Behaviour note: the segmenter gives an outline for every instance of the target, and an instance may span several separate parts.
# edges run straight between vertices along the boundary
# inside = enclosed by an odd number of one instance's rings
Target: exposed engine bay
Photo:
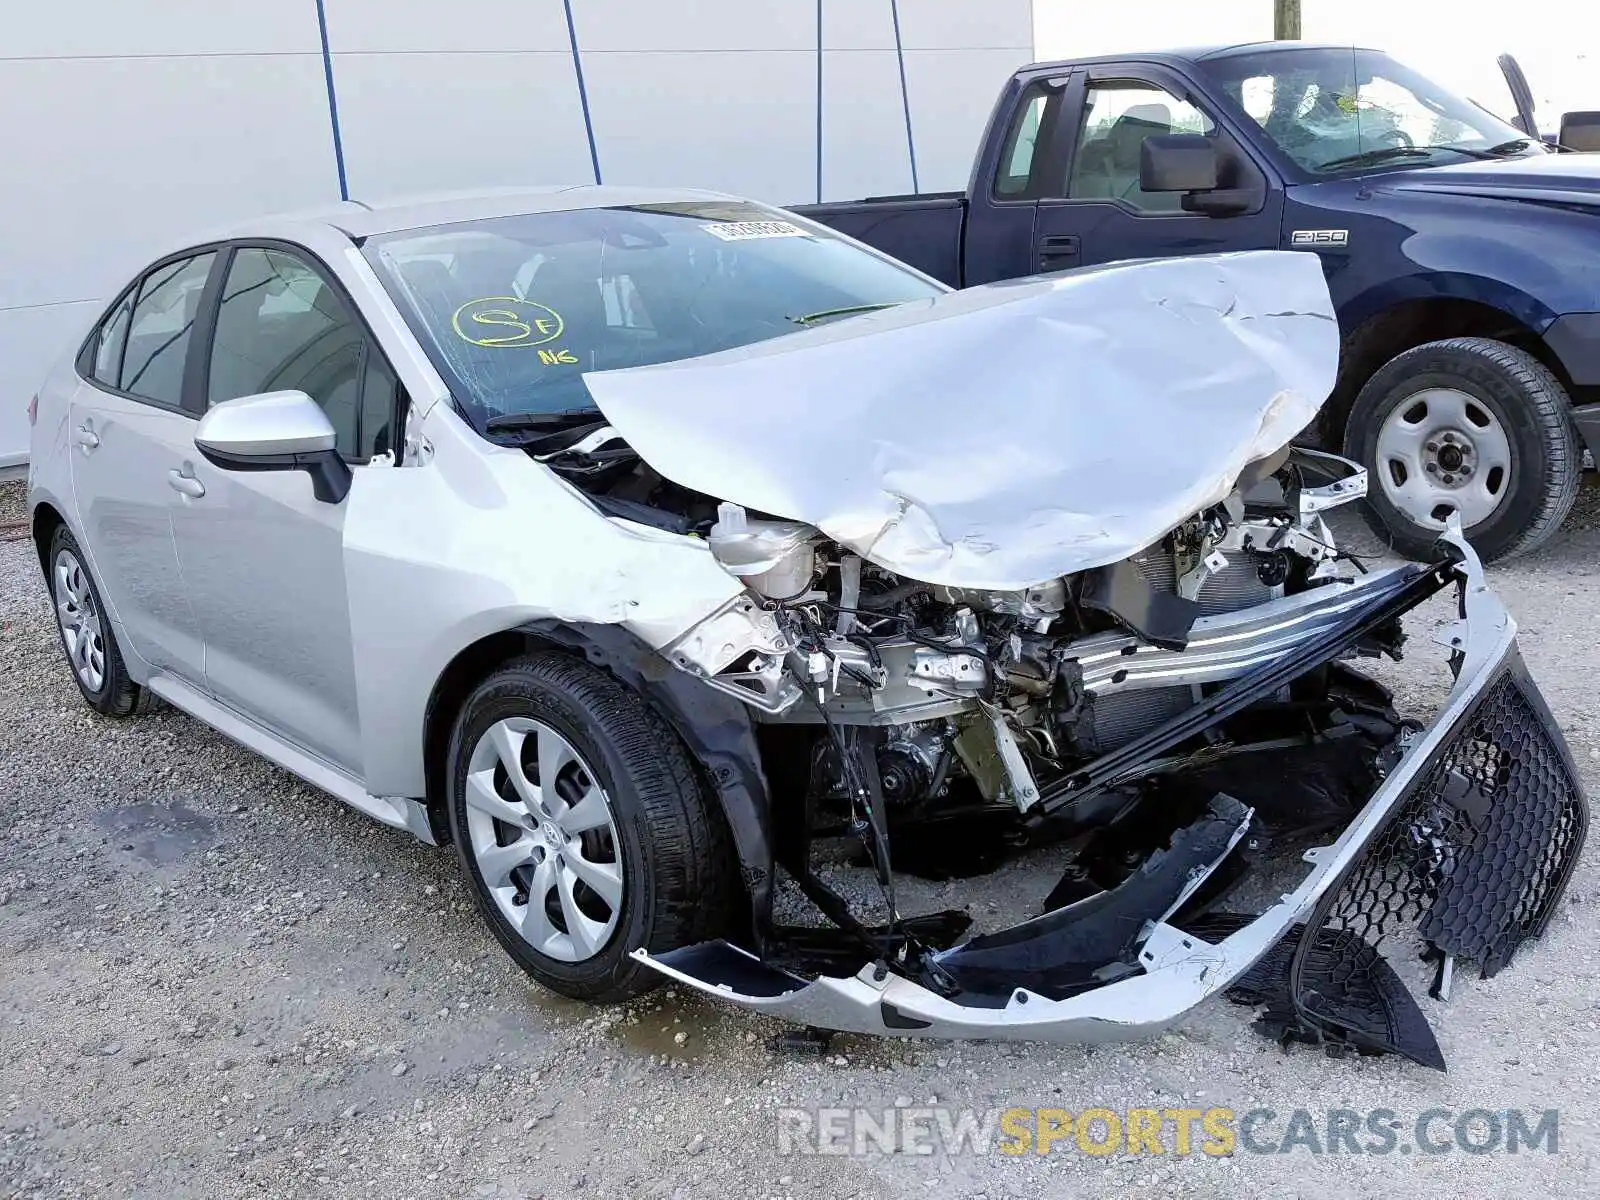
[[[753,517],[737,505],[723,504],[707,538],[714,557],[745,582],[751,594],[666,649],[672,662],[748,702],[768,725],[810,729],[802,738],[767,738],[774,747],[810,740],[807,803],[865,822],[874,792],[891,821],[987,806],[1053,818],[1058,831],[1100,826],[1135,796],[1103,797],[1093,806],[1043,804],[1076,767],[1118,747],[1193,704],[1209,685],[1237,676],[1338,612],[1342,560],[1320,513],[1364,493],[1365,476],[1354,464],[1311,452],[1284,452],[1257,467],[1245,486],[1131,559],[1012,593],[920,583],[877,567],[800,523]],[[1333,480],[1307,484],[1308,472],[1332,472]]]
[[[1039,836],[1078,833],[1131,819],[1167,775],[1301,740],[1312,746],[1350,706],[1383,712],[1381,691],[1350,674],[1326,713],[1285,697],[1252,736],[1217,736],[1197,754],[1146,765],[1139,780],[1088,796],[1068,795],[1072,771],[1181,713],[1219,684],[1277,656],[1346,612],[1355,561],[1338,550],[1322,514],[1365,495],[1366,475],[1356,464],[1323,452],[1286,448],[1249,468],[1226,499],[1131,558],[1019,591],[960,588],[905,579],[845,549],[808,524],[752,514],[739,505],[693,495],[657,477],[608,426],[601,426],[539,456],[617,515],[705,538],[715,559],[745,584],[746,593],[663,649],[671,663],[751,706],[773,780],[805,781],[802,790],[773,785],[782,802],[804,806],[818,828],[850,826],[871,836],[875,819],[888,831],[918,822],[974,819],[993,849],[976,855],[966,836],[960,861],[917,863],[937,875],[968,874],[997,864],[999,847],[1021,848]],[[1398,654],[1398,632],[1367,647]],[[1349,812],[1336,808],[1318,815],[1324,825]]]
[[[1103,294],[1142,316],[1103,379],[1070,378],[1051,351],[1019,355],[1014,394],[957,364],[951,318],[893,310],[694,363],[586,376],[602,411],[527,448],[612,518],[699,541],[742,589],[657,649],[662,660],[720,698],[713,715],[678,720],[724,797],[752,905],[747,933],[638,958],[680,982],[744,1006],[824,1028],[907,1035],[1100,1040],[1160,1029],[1218,990],[1258,1007],[1274,1035],[1443,1062],[1427,1024],[1385,957],[1414,923],[1445,994],[1457,955],[1496,971],[1544,924],[1581,845],[1588,812],[1564,746],[1516,659],[1514,624],[1486,587],[1469,545],[1449,529],[1435,564],[1374,570],[1336,545],[1323,515],[1366,494],[1366,476],[1354,462],[1291,444],[1330,387],[1338,342],[1315,261],[1286,254],[1138,265],[949,298],[970,329],[1000,319],[1023,347],[1032,331],[1059,339],[1065,314]],[[1063,874],[1022,925],[974,932],[969,911],[905,912],[896,880],[970,878],[1046,844],[1069,851]],[[1401,656],[1404,614],[1453,587],[1460,616],[1450,647],[1456,688],[1432,724],[1397,712],[1389,691],[1352,665],[1363,657]],[[882,893],[875,917],[860,913],[818,875],[813,849],[820,838],[851,839]],[[1301,846],[1300,870],[1265,907],[1230,904],[1276,843]],[[887,393],[926,397],[911,424],[863,408],[865,389],[839,384],[860,359]],[[1141,337],[1166,356],[1148,389],[1169,428],[1147,437],[1151,407],[1121,407],[1116,387],[1145,369]],[[771,901],[776,870],[799,887],[817,920],[779,922]],[[1139,293],[1141,274],[1194,288],[1185,303]],[[1481,834],[1492,826],[1543,857],[1499,853]],[[974,424],[972,405],[1002,395],[1014,411]],[[839,439],[790,438],[795,411]],[[1188,375],[1169,361],[1191,351],[1208,371]]]

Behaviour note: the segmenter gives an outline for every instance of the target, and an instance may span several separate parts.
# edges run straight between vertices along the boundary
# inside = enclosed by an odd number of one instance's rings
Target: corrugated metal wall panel
[[[496,12],[492,30],[459,7],[430,0],[323,0],[350,193],[374,199],[407,191],[590,180],[590,141],[578,95],[578,57],[588,85],[596,156],[607,182],[650,182],[721,188],[789,204],[815,199],[819,164],[824,199],[910,190],[911,170],[890,0],[823,0],[819,144],[817,0],[702,0],[691,8],[644,0],[548,0]],[[80,0],[72,5],[32,5],[8,22],[0,69],[0,156],[9,184],[0,195],[0,465],[26,454],[25,399],[105,295],[170,239],[245,215],[336,200],[339,193],[316,0]],[[1029,0],[897,0],[922,189],[961,187],[972,148],[1004,71],[1030,56],[1032,21]]]

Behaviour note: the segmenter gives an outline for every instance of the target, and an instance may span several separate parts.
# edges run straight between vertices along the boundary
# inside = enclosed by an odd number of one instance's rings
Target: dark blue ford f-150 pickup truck
[[[958,286],[1131,258],[1279,247],[1320,254],[1344,336],[1340,380],[1313,435],[1368,466],[1372,507],[1401,551],[1423,556],[1453,512],[1486,559],[1530,549],[1554,532],[1574,501],[1585,446],[1600,456],[1600,155],[1560,154],[1379,51],[1286,42],[1093,58],[1028,66],[1008,81],[993,112],[966,193],[890,197],[796,209]]]

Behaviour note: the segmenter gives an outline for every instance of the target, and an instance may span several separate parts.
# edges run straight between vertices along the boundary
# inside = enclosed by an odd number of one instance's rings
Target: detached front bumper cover
[[[1308,873],[1296,888],[1259,915],[1186,930],[1156,918],[1137,950],[1138,971],[1058,1000],[1018,986],[1001,1002],[960,1003],[874,963],[852,976],[807,978],[768,966],[740,947],[717,941],[654,956],[638,950],[634,956],[684,985],[754,1011],[821,1028],[879,1035],[1083,1042],[1135,1039],[1165,1030],[1200,1002],[1221,991],[1265,1003],[1282,1034],[1371,1050],[1396,1049],[1430,1065],[1442,1065],[1431,1036],[1417,1033],[1417,1013],[1396,999],[1407,995],[1379,956],[1380,944],[1413,926],[1450,966],[1456,956],[1475,960],[1487,976],[1505,965],[1521,942],[1541,932],[1565,887],[1585,837],[1588,808],[1563,738],[1521,664],[1513,619],[1485,584],[1478,559],[1454,530],[1442,539],[1455,549],[1463,617],[1448,633],[1457,668],[1456,683],[1433,723],[1414,738],[1372,797],[1333,844],[1307,851]]]

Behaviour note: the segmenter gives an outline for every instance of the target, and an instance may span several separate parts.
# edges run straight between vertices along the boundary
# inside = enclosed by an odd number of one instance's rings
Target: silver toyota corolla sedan
[[[1548,921],[1582,845],[1588,811],[1565,745],[1517,654],[1514,626],[1454,528],[1432,562],[1371,571],[1336,546],[1323,514],[1366,493],[1359,466],[1293,443],[1329,395],[1339,339],[1316,256],[1270,252],[1124,264],[953,292],[890,258],[792,214],[714,193],[573,188],[339,208],[260,222],[176,248],[132,278],[35,398],[29,483],[34,536],[77,688],[107,718],[169,702],[381,822],[456,849],[484,918],[512,957],[552,990],[612,1002],[670,977],[736,1004],[820,1027],[903,1035],[1094,1040],[1150,1033],[1218,991],[1266,1004],[1286,1034],[1439,1061],[1438,1049],[1387,955],[1432,955],[1443,991],[1458,957],[1495,972]],[[1443,590],[1456,594],[1448,700],[1437,714],[1404,714],[1358,661],[1403,652],[1402,617]],[[966,905],[933,912],[907,880],[975,877],[1043,845],[1062,851],[1063,878],[1012,928],[976,929]],[[867,905],[831,887],[816,850],[828,841],[852,854],[877,894]],[[1234,885],[1257,870],[1276,871],[1251,906]]]

